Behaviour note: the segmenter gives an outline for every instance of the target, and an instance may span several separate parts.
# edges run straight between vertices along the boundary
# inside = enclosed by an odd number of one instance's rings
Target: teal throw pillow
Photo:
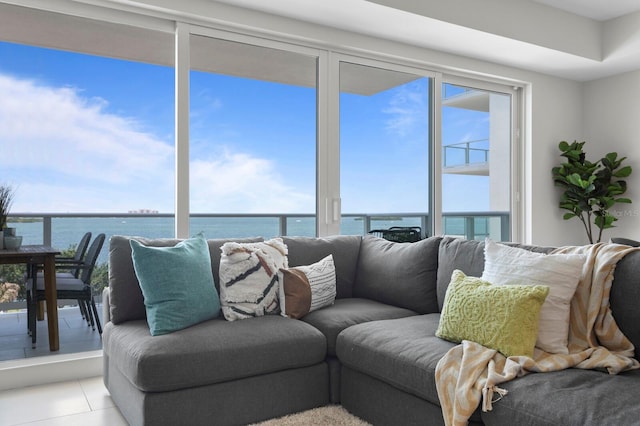
[[[220,301],[214,285],[209,251],[206,239],[201,235],[181,242],[172,247],[148,247],[135,240],[130,240],[134,267],[143,295],[151,335],[156,336],[170,333],[218,316],[220,311]]]

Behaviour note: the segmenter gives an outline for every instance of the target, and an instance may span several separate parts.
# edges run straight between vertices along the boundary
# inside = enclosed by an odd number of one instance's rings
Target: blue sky
[[[123,212],[142,208],[173,212],[174,76],[172,68],[0,42],[0,150],[3,163],[2,183],[12,184],[16,189],[14,212]],[[191,72],[191,210],[195,212],[234,213],[313,213],[315,206],[315,176],[316,100],[315,89],[197,72]],[[426,79],[421,79],[374,96],[342,95],[341,102],[342,184],[343,212],[417,212],[426,211],[428,108]],[[486,118],[445,108],[444,138],[456,141],[488,138]],[[457,194],[447,201],[451,211],[468,205],[471,194],[479,200],[469,210],[481,210],[489,202],[482,200],[486,185],[479,180],[453,182]]]

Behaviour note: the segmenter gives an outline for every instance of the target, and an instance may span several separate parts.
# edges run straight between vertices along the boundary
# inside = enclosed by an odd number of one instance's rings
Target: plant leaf
[[[631,166],[626,166],[618,170],[613,173],[613,176],[622,178],[630,176],[632,172],[632,170]]]

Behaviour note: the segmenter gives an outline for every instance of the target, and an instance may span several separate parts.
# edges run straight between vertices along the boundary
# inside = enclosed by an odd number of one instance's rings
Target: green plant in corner
[[[564,188],[559,205],[561,209],[569,211],[563,215],[564,221],[576,217],[583,223],[590,243],[600,242],[603,230],[614,227],[614,223],[618,219],[609,211],[616,203],[631,203],[631,199],[619,197],[626,192],[627,184],[623,179],[631,175],[633,169],[629,166],[621,166],[626,157],[619,158],[616,152],[609,153],[594,163],[587,160],[583,147],[586,142],[576,142],[570,143],[563,141],[558,144],[562,155],[567,161],[552,169],[553,178],[556,185]],[[594,242],[594,232],[592,224],[600,229]]]

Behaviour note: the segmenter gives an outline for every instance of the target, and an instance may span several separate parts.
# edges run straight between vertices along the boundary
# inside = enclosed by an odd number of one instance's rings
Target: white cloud
[[[82,99],[78,90],[70,88],[51,88],[26,80],[22,80],[0,75],[0,117],[3,151],[8,147],[12,167],[55,172],[60,177],[75,177],[82,180],[89,179],[106,183],[123,182],[142,177],[148,173],[149,166],[168,165],[173,162],[173,148],[151,135],[138,130],[135,121],[104,112],[107,101]]]
[[[226,149],[221,149],[216,158],[211,160],[197,160],[191,162],[190,176],[191,194],[191,210],[195,212],[258,213],[312,213],[315,205],[315,193],[302,193],[291,185],[284,182],[274,163],[267,159],[254,157],[245,153],[234,153]]]
[[[391,99],[388,107],[382,111],[391,117],[386,121],[386,129],[391,133],[395,134],[400,137],[404,137],[410,134],[415,130],[417,125],[427,122],[428,118],[427,111],[427,95],[426,88],[419,84],[403,85],[394,94]],[[426,129],[420,129],[422,132]]]
[[[16,195],[12,212],[125,212],[129,210],[147,208],[169,213],[174,207],[174,147],[153,134],[140,130],[142,126],[133,118],[120,116],[107,112],[108,102],[103,99],[86,99],[79,89],[49,87],[36,82],[0,74],[0,159],[3,163],[1,181],[16,186]],[[218,213],[223,212],[259,213],[266,212],[309,212],[309,205],[313,210],[315,194],[301,194],[285,182],[272,161],[226,150],[211,160],[196,160],[191,163],[191,207],[193,211]]]
[[[103,99],[85,99],[79,89],[49,87],[30,80],[21,79],[0,74],[0,130],[0,147],[7,179],[17,187],[14,211],[29,212],[111,212],[142,208],[173,209],[173,148],[151,134],[139,130],[135,120],[105,112],[107,102]]]

